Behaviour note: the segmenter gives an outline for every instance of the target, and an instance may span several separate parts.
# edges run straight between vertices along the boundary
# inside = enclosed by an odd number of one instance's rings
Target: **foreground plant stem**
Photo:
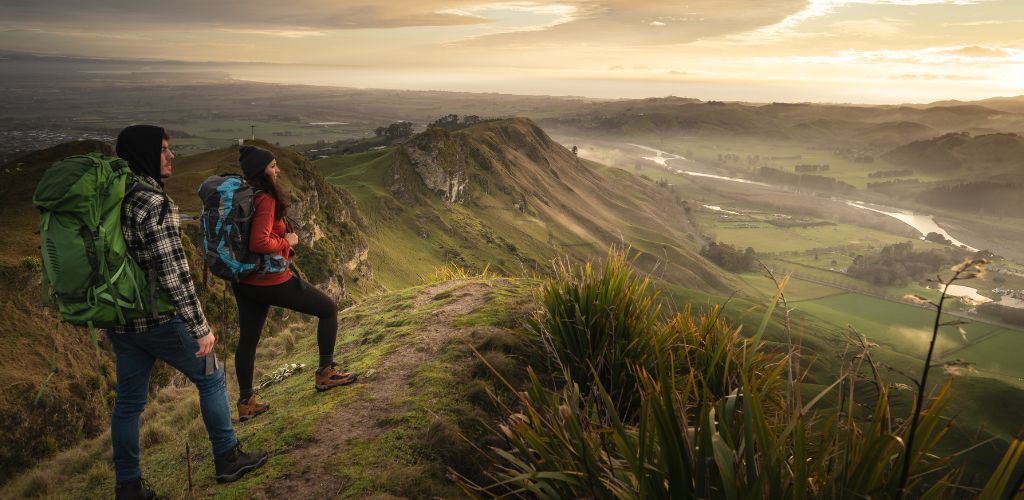
[[[933,329],[933,333],[925,360],[922,375],[918,384],[918,393],[915,405],[905,450],[900,482],[896,498],[901,499],[905,496],[907,483],[909,479],[909,471],[913,453],[913,446],[919,421],[926,395],[926,384],[941,322],[942,310],[949,286],[967,269],[975,265],[977,261],[972,261],[970,264],[959,266],[952,277],[943,284],[942,292],[937,307]]]

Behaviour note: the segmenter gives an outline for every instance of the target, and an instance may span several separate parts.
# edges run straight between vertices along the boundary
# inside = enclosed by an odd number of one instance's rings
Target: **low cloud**
[[[576,6],[572,19],[544,29],[486,35],[462,43],[466,45],[495,47],[508,46],[608,45],[627,46],[669,45],[686,43],[702,39],[747,31],[777,23],[805,6],[807,0],[761,0],[757,2],[746,0],[692,0],[685,3],[669,0],[651,0],[640,2],[629,0],[573,0],[565,3]]]
[[[272,30],[240,29],[224,29],[223,31],[231,33],[240,34],[258,35],[274,37],[291,38],[303,38],[324,36],[328,33],[321,31],[304,29],[286,30],[288,29]]]
[[[746,33],[738,34],[734,37],[736,41],[748,43],[764,43],[805,36],[797,31],[798,27],[808,21],[832,14],[845,7],[855,5],[900,6],[951,5],[966,6],[999,0],[808,0],[803,8],[786,17],[775,24],[761,27]]]
[[[1010,57],[1012,54],[1008,50],[1000,48],[986,47],[974,45],[948,50],[943,53],[957,56],[995,58],[1003,58]]]
[[[487,23],[488,19],[476,16],[462,9],[480,3],[467,0],[394,0],[384,3],[366,1],[294,0],[287,2],[264,0],[182,0],[158,2],[140,2],[132,0],[96,0],[85,3],[75,0],[47,0],[35,2],[20,2],[5,6],[3,24],[10,26],[23,26],[86,23],[99,27],[117,27],[128,30],[152,28],[185,30],[199,28],[247,29],[262,32],[294,32],[324,29],[334,30],[423,26],[444,26]]]
[[[976,75],[942,74],[904,74],[891,77],[889,78],[893,80],[922,80],[931,81],[938,80],[961,81],[986,81],[992,79],[986,76]]]
[[[907,26],[908,22],[891,19],[872,19],[868,20],[844,21],[832,23],[832,31],[836,34],[859,37],[884,37],[897,35]]]
[[[998,47],[958,46],[956,47],[934,47],[921,49],[864,51],[851,49],[840,51],[832,55],[779,57],[762,58],[761,60],[771,62],[789,62],[801,64],[843,64],[882,63],[889,62],[933,65],[956,64],[1024,63],[1024,49]]]

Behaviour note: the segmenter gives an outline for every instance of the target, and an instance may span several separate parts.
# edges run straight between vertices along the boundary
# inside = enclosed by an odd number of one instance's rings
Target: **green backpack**
[[[62,318],[72,324],[89,326],[90,334],[96,343],[94,328],[110,328],[142,317],[154,317],[175,311],[166,294],[157,292],[155,271],[147,275],[128,254],[121,226],[121,207],[126,194],[136,190],[161,191],[144,182],[133,173],[125,160],[96,153],[85,155],[68,157],[53,164],[44,174],[33,196],[33,203],[40,211],[40,237],[44,305],[52,291]]]

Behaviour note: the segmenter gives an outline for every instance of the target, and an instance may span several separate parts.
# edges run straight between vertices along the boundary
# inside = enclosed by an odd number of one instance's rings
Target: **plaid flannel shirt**
[[[210,329],[197,296],[181,240],[180,220],[177,206],[168,198],[169,207],[162,225],[158,224],[159,215],[163,207],[165,197],[152,191],[140,190],[126,196],[122,205],[122,228],[129,254],[148,275],[152,268],[156,271],[158,286],[169,295],[178,315],[183,319],[193,337],[199,338],[208,334]],[[111,333],[141,333],[172,319],[174,315],[163,315],[156,318],[143,318],[131,321],[127,325],[110,328]],[[151,178],[143,178],[147,183],[158,187],[157,182]]]

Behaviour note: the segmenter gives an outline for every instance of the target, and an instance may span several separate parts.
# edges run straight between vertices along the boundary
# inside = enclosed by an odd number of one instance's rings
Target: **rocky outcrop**
[[[467,171],[467,155],[464,147],[444,129],[430,129],[412,138],[402,145],[402,149],[416,172],[428,188],[438,193],[449,203],[461,203],[467,200],[469,177]]]

